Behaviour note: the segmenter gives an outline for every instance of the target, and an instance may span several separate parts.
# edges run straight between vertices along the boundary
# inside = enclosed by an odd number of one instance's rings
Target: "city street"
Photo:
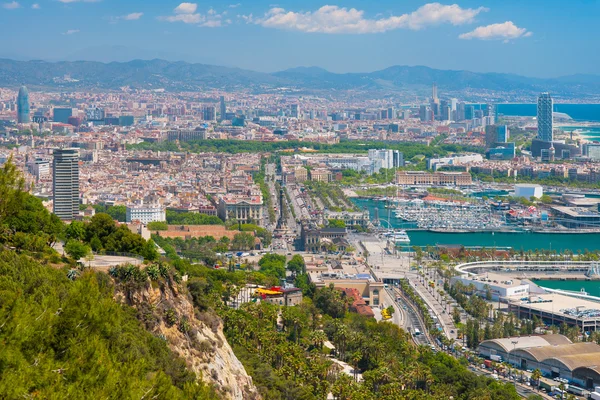
[[[411,256],[408,252],[392,254],[387,250],[387,242],[372,235],[360,234],[349,234],[348,238],[357,248],[361,248],[358,243],[362,243],[368,252],[367,262],[372,268],[372,270],[376,277],[384,281],[392,281],[402,279],[408,279],[411,285],[424,300],[432,312],[432,316],[436,317],[437,321],[447,337],[451,339],[457,339],[457,329],[447,308],[439,299],[439,294],[436,292],[442,288],[435,281],[435,288],[431,288],[422,283],[418,271],[410,269]]]

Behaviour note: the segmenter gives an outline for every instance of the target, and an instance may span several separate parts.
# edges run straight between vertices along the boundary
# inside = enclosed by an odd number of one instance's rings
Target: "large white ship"
[[[396,246],[404,246],[409,244],[410,243],[410,239],[406,231],[402,230],[398,231],[394,230],[395,231],[390,231],[384,234],[384,235],[388,240],[393,241]]]

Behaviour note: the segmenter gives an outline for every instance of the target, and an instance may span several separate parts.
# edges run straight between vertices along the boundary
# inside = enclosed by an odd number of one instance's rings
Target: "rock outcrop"
[[[148,281],[144,288],[136,290],[117,289],[117,297],[137,309],[139,318],[150,332],[166,340],[171,350],[183,358],[190,369],[200,376],[207,383],[213,385],[222,398],[236,400],[257,400],[261,398],[251,378],[233,352],[224,335],[220,318],[212,312],[199,313],[194,309],[191,299],[185,291],[184,284],[165,282]]]

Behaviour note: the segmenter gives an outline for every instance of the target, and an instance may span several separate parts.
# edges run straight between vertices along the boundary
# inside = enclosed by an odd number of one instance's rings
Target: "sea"
[[[582,288],[590,295],[600,297],[600,282],[596,281],[569,280],[565,281],[555,280],[535,280],[534,282],[538,285],[545,288],[565,290],[579,292]]]
[[[423,231],[409,231],[410,245],[423,247],[430,245],[434,246],[438,244],[453,245],[496,247],[510,247],[518,251],[550,249],[558,251],[569,250],[574,252],[587,250],[591,251],[600,249],[600,233],[586,234],[562,234],[529,232],[517,233],[482,232],[470,233],[442,233]],[[391,212],[388,222],[388,211],[385,207],[385,202],[371,199],[353,199],[354,203],[361,208],[369,210],[371,218],[374,219],[376,207],[379,213],[379,218],[383,226],[398,229],[404,229],[415,228],[414,224],[407,224],[398,219]]]
[[[554,111],[567,114],[575,121],[579,121],[600,122],[600,104],[554,104]],[[536,116],[537,110],[537,104],[513,103],[500,103],[496,105],[496,111],[498,115],[515,116]]]

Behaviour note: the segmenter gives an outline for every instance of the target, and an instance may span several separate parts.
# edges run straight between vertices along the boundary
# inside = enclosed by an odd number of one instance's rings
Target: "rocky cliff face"
[[[165,339],[168,343],[170,349],[186,360],[187,365],[206,382],[214,386],[223,398],[237,400],[257,400],[261,398],[250,377],[228,343],[223,333],[221,320],[214,313],[200,313],[196,312],[190,299],[182,285],[163,282],[149,282],[144,288],[136,290],[117,289],[117,298],[137,309],[139,318],[149,331]]]

